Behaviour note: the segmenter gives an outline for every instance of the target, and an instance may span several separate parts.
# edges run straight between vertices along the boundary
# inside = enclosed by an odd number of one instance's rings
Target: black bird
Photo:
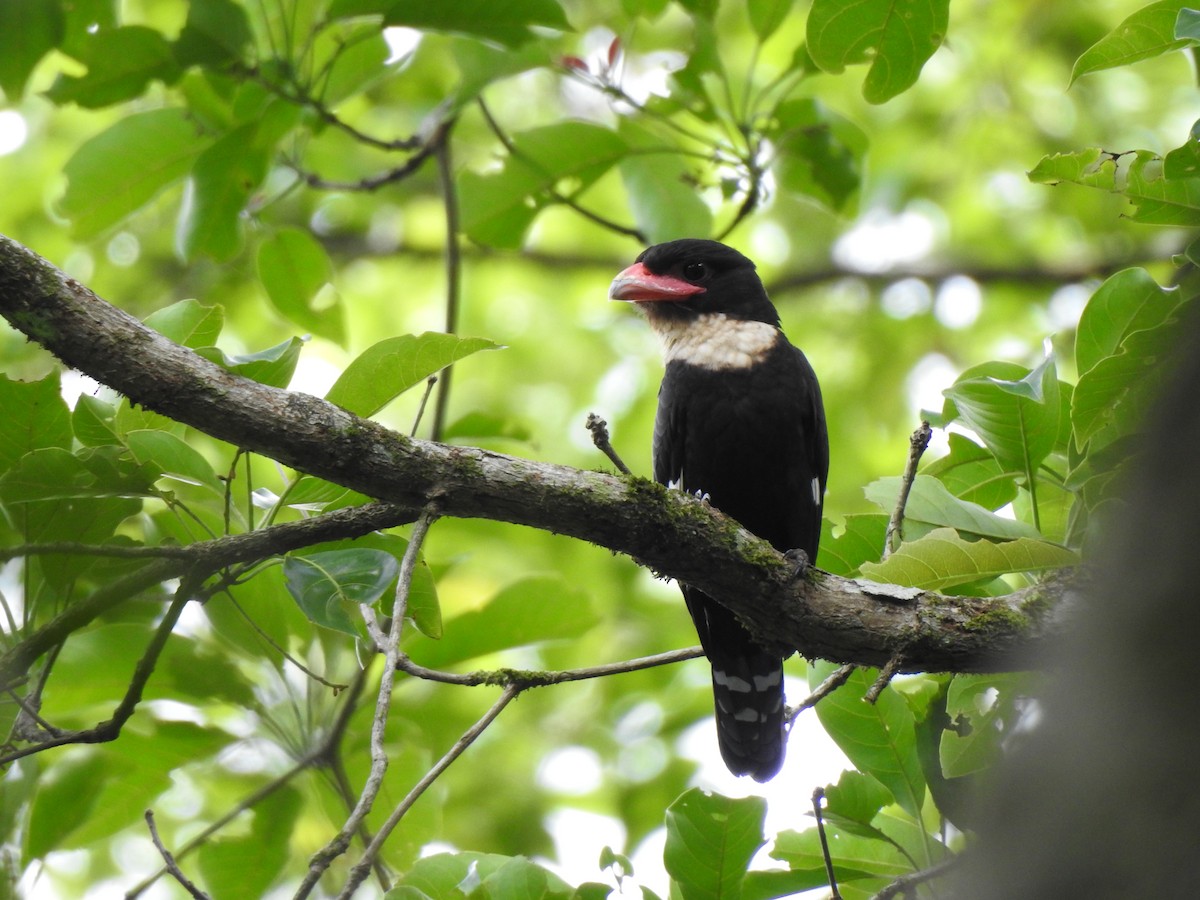
[[[826,423],[817,377],[803,353],[787,340],[780,328],[780,319],[748,257],[716,241],[687,239],[651,246],[613,280],[609,298],[636,303],[660,338],[665,366],[654,431],[653,458],[655,481],[699,496],[781,551],[802,550],[811,562],[816,560],[829,459]],[[700,591],[681,586],[704,651],[711,663],[719,746],[730,771],[765,782],[779,772],[784,756],[782,657],[758,645],[733,614]]]

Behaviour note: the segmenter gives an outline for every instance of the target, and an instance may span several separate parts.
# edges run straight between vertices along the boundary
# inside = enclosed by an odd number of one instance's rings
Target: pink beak
[[[705,288],[671,276],[651,273],[642,263],[638,262],[621,271],[612,282],[609,292],[609,299],[634,302],[659,301],[682,301],[694,295],[705,292]]]

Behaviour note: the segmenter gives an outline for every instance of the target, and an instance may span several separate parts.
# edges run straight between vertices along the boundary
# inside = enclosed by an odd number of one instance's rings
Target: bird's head
[[[651,246],[639,255],[636,261],[617,275],[610,288],[609,299],[634,302],[652,318],[680,319],[707,314],[722,314],[730,319],[765,322],[778,327],[779,318],[755,270],[754,263],[736,250],[716,241],[695,239],[682,239]]]

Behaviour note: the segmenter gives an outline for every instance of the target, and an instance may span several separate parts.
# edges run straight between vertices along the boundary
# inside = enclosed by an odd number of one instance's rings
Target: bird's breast
[[[653,317],[650,322],[661,342],[664,364],[677,362],[708,371],[724,371],[750,368],[763,362],[780,339],[779,328],[765,322],[734,319],[719,313],[707,313],[694,317]]]

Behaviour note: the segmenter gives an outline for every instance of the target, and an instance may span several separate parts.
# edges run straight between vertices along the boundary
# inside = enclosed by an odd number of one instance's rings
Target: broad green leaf
[[[835,211],[843,211],[858,192],[861,181],[860,161],[865,154],[868,141],[866,135],[850,121],[829,111],[816,101],[808,98],[788,100],[776,109],[772,129],[779,156],[774,166],[783,187],[792,192],[812,199]]]
[[[1095,292],[1081,314],[1076,331],[1075,355],[1076,367],[1081,376],[1089,372],[1101,361],[1118,353],[1122,341],[1132,332],[1155,328],[1171,317],[1182,298],[1178,289],[1162,288],[1146,270],[1134,267],[1111,275]]]
[[[764,842],[763,825],[767,802],[759,797],[733,799],[693,788],[676,799],[667,810],[665,822],[667,833],[664,855],[664,864],[683,897],[689,899],[737,897],[751,859]]]
[[[1028,484],[1032,482],[1038,466],[1054,449],[1058,439],[1061,410],[1058,382],[1052,356],[1032,371],[1015,364],[999,362],[987,363],[969,369],[943,394],[953,403],[962,422],[976,432],[1004,469],[1022,472]]]
[[[67,186],[59,205],[61,212],[72,221],[72,233],[78,240],[93,237],[147,204],[165,187],[183,178],[208,143],[182,109],[169,108],[131,113],[80,145],[64,166]]]
[[[454,99],[460,106],[476,98],[485,87],[500,80],[534,69],[551,65],[552,57],[547,46],[541,42],[530,42],[516,48],[497,47],[474,40],[460,39],[452,44],[452,53],[461,75],[461,80],[456,90]]]
[[[865,563],[861,568],[863,576],[876,582],[897,584],[929,590],[937,590],[1016,572],[1046,572],[1076,565],[1080,562],[1077,552],[1043,540],[1024,538],[998,543],[986,540],[966,541],[951,528],[938,528],[918,540],[904,543],[882,563]]]
[[[395,896],[409,900],[422,896],[437,900],[472,895],[472,888],[479,891],[486,882],[497,888],[511,879],[528,873],[523,866],[535,866],[524,858],[474,852],[454,853],[440,853],[418,859],[399,880],[387,897]],[[545,885],[554,897],[560,894],[570,896],[570,887],[553,873],[545,872]],[[480,896],[501,900],[508,895],[489,889]],[[489,881],[504,871],[497,882]]]
[[[849,770],[842,773],[837,784],[828,786],[825,790],[826,810],[847,820],[869,825],[883,807],[891,802],[892,793],[871,775]]]
[[[925,467],[923,474],[937,478],[954,495],[965,501],[977,504],[989,510],[995,510],[1013,501],[1018,492],[1015,480],[1019,473],[1004,470],[990,452],[964,436],[951,432],[948,436],[950,452]]]
[[[615,131],[585,122],[567,121],[522,132],[512,137],[513,153],[506,158],[503,171],[482,176],[468,171],[459,176],[463,230],[476,241],[498,247],[515,248],[520,246],[525,229],[539,210],[554,201],[550,191],[573,198],[626,156],[629,150],[626,143]]]
[[[199,348],[198,354],[234,373],[269,386],[284,388],[291,382],[305,340],[294,337],[273,347],[254,353],[229,356],[216,347]]]
[[[442,441],[449,442],[460,440],[470,443],[488,439],[500,439],[519,442],[527,442],[533,437],[529,426],[521,420],[499,416],[494,413],[476,410],[467,414],[447,425],[442,435]]]
[[[318,310],[315,302],[329,296],[327,288],[333,281],[333,267],[323,246],[307,231],[294,228],[284,228],[267,237],[259,247],[257,258],[258,275],[269,298],[277,310],[291,322],[333,342],[344,345],[346,338],[343,306],[339,300]]]
[[[103,780],[92,814],[76,821],[80,824],[67,841],[67,847],[84,847],[134,825],[144,827],[144,811],[154,806],[157,798],[171,787],[173,773],[181,767],[210,761],[212,756],[234,741],[231,736],[219,730],[187,722],[155,720],[151,715],[134,716],[124,728],[118,740],[105,745],[106,755],[111,759],[113,775]],[[137,772],[137,778],[128,777],[129,772]]]
[[[330,18],[341,18],[382,13],[385,25],[410,27],[422,30],[465,35],[506,46],[515,47],[533,38],[532,25],[564,31],[571,29],[561,7],[553,0],[459,0],[453,3],[430,3],[425,0],[334,0],[329,11]]]
[[[877,676],[876,671],[859,669],[844,685],[822,700],[815,708],[822,725],[859,771],[871,775],[889,790],[897,803],[918,821],[925,794],[925,784],[916,750],[914,718],[907,704],[894,690],[884,690],[873,705],[862,699]],[[816,661],[809,668],[810,686],[814,688],[833,672],[834,665]]]
[[[827,519],[821,524],[823,528],[817,563],[820,568],[845,577],[856,575],[861,563],[878,561],[882,553],[888,517],[884,515],[859,514],[847,516],[841,532],[834,535],[832,523]]]
[[[943,772],[948,779],[987,771],[1002,755],[1002,742],[1017,717],[1013,701],[1028,690],[1029,676],[1019,673],[981,675],[956,675],[950,683],[946,701],[946,712],[951,721],[959,723],[957,730],[943,730],[940,743],[940,755]]]
[[[948,22],[949,0],[914,0],[901,4],[888,0],[862,0],[849,4],[841,0],[814,0],[807,22],[807,47],[813,61],[825,72],[840,73],[848,65],[869,62],[870,66],[863,87],[863,97],[872,103],[883,103],[915,84],[923,66],[945,39]]]
[[[1175,24],[1174,33],[1175,38],[1191,42],[1200,42],[1200,10],[1192,8],[1184,8],[1179,10]]]
[[[32,858],[43,858],[51,851],[64,848],[67,837],[93,813],[104,784],[112,779],[111,763],[103,754],[91,748],[57,759],[41,778],[29,812],[28,832],[26,836],[25,851]],[[63,816],[63,809],[75,810],[75,815]]]
[[[620,161],[619,169],[635,222],[651,244],[686,237],[704,237],[711,232],[713,214],[696,189],[695,182],[682,158],[663,145],[660,141],[639,128],[622,122],[619,134],[636,151]]]
[[[268,890],[291,855],[291,839],[306,798],[296,789],[286,784],[279,790],[275,791],[254,806],[250,814],[253,818],[248,833],[235,836],[218,835],[202,844],[198,854],[198,867],[210,896],[216,898],[231,897],[260,897],[268,895]]]
[[[543,867],[523,857],[515,857],[504,863],[500,868],[483,878],[475,894],[482,900],[571,900],[573,891],[566,883]]]
[[[307,617],[316,624],[357,637],[361,633],[357,623],[357,604],[371,605],[380,599],[399,573],[399,563],[393,555],[382,551],[369,549],[354,549],[312,553],[305,555],[290,554],[284,561],[284,573],[289,591]]]
[[[1095,147],[1077,152],[1044,157],[1028,175],[1033,182],[1053,185],[1068,182],[1124,195],[1134,206],[1128,217],[1133,221],[1145,224],[1188,226],[1200,225],[1200,178],[1165,178],[1163,171],[1163,159],[1150,151],[1140,150],[1119,154],[1109,153]]]
[[[253,34],[245,9],[231,0],[194,0],[189,4],[187,19],[174,48],[177,61],[184,67],[197,64],[215,66],[241,61],[253,40]]]
[[[123,439],[137,462],[151,465],[161,471],[163,475],[191,484],[205,486],[219,494],[224,494],[225,487],[204,456],[177,436],[167,432],[151,430],[135,430],[127,433]]]
[[[73,102],[85,108],[96,109],[136,98],[142,94],[153,79],[161,80],[169,84],[178,78],[180,70],[175,60],[171,45],[160,31],[142,25],[132,25],[109,29],[98,29],[87,42],[83,60],[88,70],[84,76],[60,75],[46,94],[55,104],[62,105]]]
[[[382,34],[373,26],[367,26],[363,31],[350,36],[341,43],[334,62],[330,68],[328,78],[323,90],[323,102],[330,106],[362,92],[391,75],[394,70],[386,64],[390,56],[390,50]]]
[[[112,446],[122,444],[115,424],[116,407],[105,401],[87,394],[81,393],[71,414],[71,426],[75,437],[84,447]]]
[[[905,510],[905,522],[917,522],[937,526],[947,526],[967,535],[997,538],[1038,537],[1038,531],[1027,523],[998,515],[977,504],[955,497],[942,482],[928,475],[918,475],[913,482]],[[865,496],[889,513],[895,506],[899,493],[901,480],[898,475],[877,479],[864,489]]]
[[[55,446],[31,451],[14,463],[0,478],[0,497],[7,503],[37,503],[52,500],[146,496],[156,474],[153,470],[129,463],[122,470],[96,471],[87,464],[84,457]],[[97,455],[107,447],[83,452]]]
[[[65,34],[65,19],[61,0],[5,0],[0,5],[0,87],[9,102],[15,104],[22,96],[28,77],[41,59],[60,44]]]
[[[752,28],[760,41],[765,41],[778,29],[792,8],[793,0],[747,0],[747,10]]]
[[[420,335],[403,335],[378,342],[358,356],[345,370],[324,398],[360,416],[372,416],[400,394],[457,361],[481,350],[497,349],[498,345],[485,339],[460,337],[443,333],[427,332]]]
[[[26,453],[39,448],[54,447],[69,451],[72,435],[70,413],[62,397],[59,373],[55,370],[39,380],[32,382],[13,381],[0,372],[0,408],[3,412],[3,425],[0,429],[0,473],[7,472]]]
[[[1112,31],[1082,54],[1075,62],[1071,76],[1071,83],[1086,74],[1101,70],[1130,64],[1182,48],[1188,42],[1176,38],[1176,22],[1182,9],[1191,5],[1195,0],[1162,0],[1140,9],[1125,19]]]
[[[543,641],[579,637],[596,625],[598,617],[587,595],[571,586],[562,577],[530,577],[504,588],[479,609],[468,611],[445,622],[443,639],[435,642],[422,635],[410,634],[405,643],[406,649],[415,660],[426,666],[443,667],[488,654]]]
[[[859,836],[835,827],[827,826],[835,868],[840,883],[882,877],[890,880],[912,871],[914,866],[892,842],[880,838]],[[794,872],[808,872],[821,878],[816,887],[827,884],[824,855],[816,827],[803,832],[789,831],[780,832],[770,853],[771,857],[788,863]]]
[[[224,308],[219,305],[207,306],[193,299],[185,299],[152,313],[143,320],[144,324],[175,342],[194,349],[213,345],[219,337],[224,324]]]
[[[1071,413],[1076,443],[1083,447],[1102,430],[1110,426],[1115,429],[1114,437],[1132,434],[1140,428],[1145,413],[1151,406],[1169,370],[1162,365],[1164,359],[1170,356],[1179,339],[1175,318],[1151,329],[1132,332],[1123,340],[1116,354],[1103,359],[1081,376],[1074,392]]]

